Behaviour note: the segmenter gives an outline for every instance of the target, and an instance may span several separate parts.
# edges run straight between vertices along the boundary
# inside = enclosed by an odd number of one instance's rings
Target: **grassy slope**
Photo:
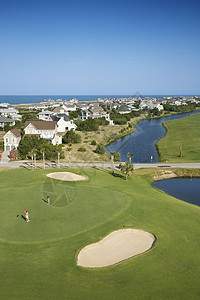
[[[112,176],[105,170],[87,170],[86,172],[90,179],[88,183],[84,183],[86,189],[90,194],[90,187],[94,186],[101,189],[102,201],[106,194],[105,188],[125,196],[132,200],[122,211],[108,219],[104,219],[102,223],[104,223],[83,231],[85,224],[81,229],[82,219],[75,215],[71,217],[76,220],[79,228],[77,233],[72,236],[68,233],[55,241],[46,240],[42,242],[17,243],[0,241],[0,299],[7,299],[107,299],[198,299],[200,280],[199,276],[200,260],[199,252],[200,242],[199,229],[200,208],[175,199],[151,187],[147,176],[144,171],[133,175],[128,182],[119,177]],[[147,253],[138,256],[111,267],[100,269],[87,269],[76,266],[76,257],[79,250],[86,245],[100,239],[113,230],[124,227],[141,228],[156,235],[157,241],[153,249]],[[30,187],[31,191],[39,188],[39,183],[43,186],[44,181],[43,170],[37,170],[33,172],[25,170],[11,170],[1,172],[1,188],[5,188],[10,178],[11,185],[18,186],[19,192],[23,191],[23,186]],[[41,225],[40,229],[36,228],[36,234],[39,238],[44,226],[51,226],[52,219],[46,219]],[[26,231],[29,225],[33,226],[36,221],[33,217],[30,223],[23,223],[25,239],[30,240]],[[6,201],[16,201],[2,196],[0,200],[7,207]],[[16,198],[18,205],[21,209],[24,198]],[[88,208],[87,196],[82,194],[82,199]],[[31,216],[38,212],[38,207],[33,206]],[[8,215],[11,222],[17,215],[11,216],[8,211],[3,212]],[[82,183],[76,183],[78,191]],[[57,219],[65,223],[69,225],[63,218]],[[55,210],[63,211],[63,208],[55,208]],[[1,221],[0,238],[2,233],[2,225]],[[102,208],[106,214],[106,207]],[[12,226],[7,228],[12,231]]]
[[[115,140],[117,136],[119,138],[123,136],[127,135],[131,133],[135,130],[134,128],[137,122],[146,116],[144,114],[137,117],[133,118],[125,125],[113,125],[101,126],[99,127],[99,131],[93,132],[87,132],[77,131],[77,133],[81,135],[81,139],[82,139],[81,143],[72,145],[71,156],[71,161],[76,162],[85,161],[89,162],[96,161],[104,161],[109,160],[107,155],[100,155],[96,153],[95,154],[96,145],[91,145],[91,140],[95,140],[97,144],[103,143],[102,144],[106,145],[108,144],[108,140]],[[63,149],[65,154],[65,159],[62,161],[68,161],[68,154],[67,150],[68,146],[67,144]],[[86,148],[86,152],[82,152],[76,151],[81,147],[82,147]],[[128,124],[132,124],[132,128],[128,128]],[[121,131],[123,129],[125,130],[122,134]]]
[[[164,122],[164,126],[166,127],[167,131],[166,136],[160,140],[157,144],[159,149],[160,157],[160,161],[177,162],[191,162],[200,161],[200,114],[194,114],[182,119]],[[182,148],[182,157],[178,157],[180,153],[180,143]]]

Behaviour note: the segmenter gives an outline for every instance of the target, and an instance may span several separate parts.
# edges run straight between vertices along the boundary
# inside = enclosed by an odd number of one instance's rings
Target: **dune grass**
[[[7,299],[152,299],[198,299],[200,280],[199,276],[200,262],[199,250],[200,244],[199,230],[200,208],[181,201],[151,187],[149,169],[147,175],[144,171],[135,172],[127,182],[121,176],[112,176],[108,170],[84,169],[70,170],[88,176],[89,180],[85,182],[78,182],[70,185],[66,182],[61,183],[57,180],[47,181],[46,174],[54,171],[52,169],[46,170],[38,169],[33,172],[23,169],[1,171],[0,176],[0,214],[1,218],[0,235],[0,299]],[[90,269],[78,267],[76,263],[78,252],[88,244],[96,242],[114,230],[121,228],[132,228],[141,229],[153,233],[157,239],[155,245],[150,251],[110,267],[99,269]],[[63,195],[60,206],[48,205],[41,199],[48,188],[50,193],[66,195],[66,203]],[[15,216],[24,209],[29,209],[31,221],[27,223],[20,217]],[[67,195],[66,189],[72,194]]]
[[[176,162],[195,162],[200,161],[200,113],[194,114],[182,119],[167,121],[163,123],[167,130],[165,137],[159,140],[157,144],[159,151],[160,161]],[[182,156],[180,156],[180,144],[181,146],[181,152]]]

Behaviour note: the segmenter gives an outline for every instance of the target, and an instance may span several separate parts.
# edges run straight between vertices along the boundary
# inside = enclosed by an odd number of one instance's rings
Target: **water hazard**
[[[183,118],[192,114],[199,112],[199,111],[192,112],[165,117],[157,119],[146,120],[142,120],[137,123],[135,128],[135,132],[132,133],[124,137],[117,140],[106,147],[107,154],[112,151],[119,152],[121,157],[121,161],[128,161],[127,154],[129,152],[134,153],[133,162],[136,163],[158,163],[158,155],[155,147],[155,143],[161,138],[165,136],[165,128],[161,125],[165,121]]]
[[[186,202],[200,206],[200,178],[180,178],[176,179],[171,179],[163,180],[152,183],[152,186],[157,188],[174,197],[178,199],[182,200]]]

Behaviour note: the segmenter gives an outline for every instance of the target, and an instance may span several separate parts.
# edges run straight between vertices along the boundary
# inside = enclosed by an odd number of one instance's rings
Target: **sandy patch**
[[[153,178],[155,181],[166,179],[174,178],[178,176],[172,171],[168,170],[166,171],[161,171],[155,174]]]
[[[59,180],[68,181],[79,181],[86,180],[87,178],[83,176],[78,175],[74,173],[68,172],[53,172],[55,173],[51,173],[47,174],[47,178],[48,177]]]
[[[103,267],[112,265],[144,252],[145,252],[151,248],[155,240],[155,236],[150,233],[141,230],[133,229],[122,229],[115,231],[108,235],[100,241],[96,243],[88,245],[81,250],[78,256],[77,264],[80,266],[93,268],[98,267]]]

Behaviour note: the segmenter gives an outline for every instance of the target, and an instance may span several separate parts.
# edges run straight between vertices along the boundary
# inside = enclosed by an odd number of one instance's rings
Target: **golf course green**
[[[0,171],[0,216],[1,220],[0,233],[0,299],[168,299],[199,299],[200,295],[199,287],[200,283],[199,273],[200,265],[200,257],[199,253],[200,243],[200,208],[176,199],[156,189],[151,187],[151,170],[137,170],[127,181],[117,172],[114,177],[109,170],[89,168],[59,169],[53,168],[45,170],[39,168],[34,171],[23,169],[4,170]],[[156,243],[149,251],[109,267],[91,269],[77,266],[77,256],[81,249],[89,244],[97,242],[113,231],[125,228],[132,228],[139,229],[152,233],[156,238]],[[66,182],[48,178],[46,174],[58,171],[68,171],[86,176],[88,180],[81,182]],[[23,209],[29,210],[30,222],[26,223],[23,217]],[[50,206],[45,201],[48,193],[50,197]]]

